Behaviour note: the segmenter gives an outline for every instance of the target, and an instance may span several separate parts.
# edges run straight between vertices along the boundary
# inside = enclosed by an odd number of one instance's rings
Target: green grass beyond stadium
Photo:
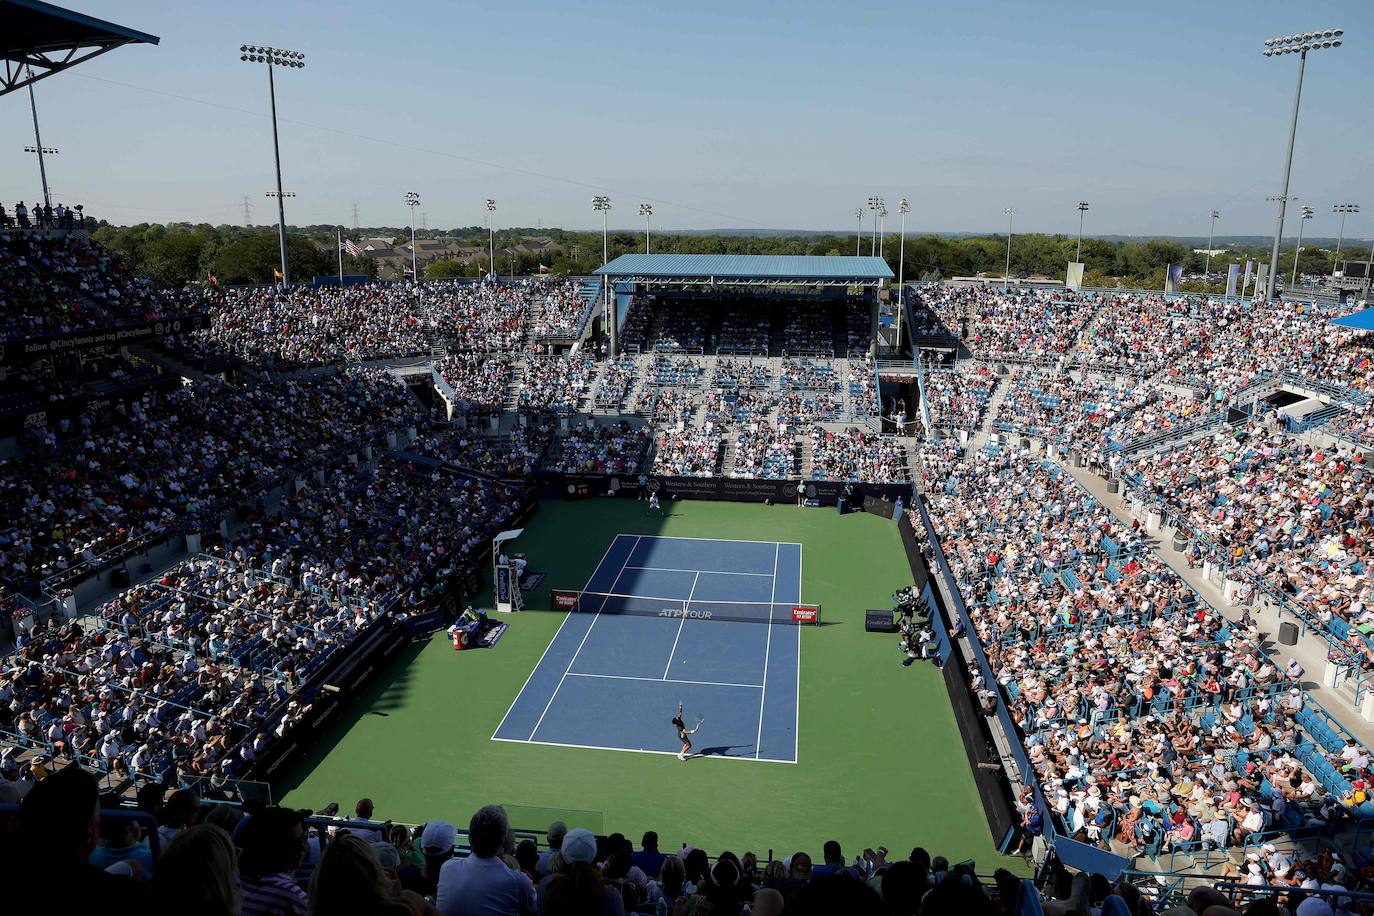
[[[717,853],[725,849],[782,855],[804,849],[819,861],[822,842],[837,838],[849,856],[881,843],[902,857],[916,844],[956,861],[974,857],[984,873],[1006,861],[996,855],[939,670],[925,663],[903,669],[893,637],[863,631],[864,609],[889,607],[891,592],[912,580],[898,533],[892,522],[859,512],[840,517],[832,510],[699,501],[666,504],[667,517],[646,517],[644,505],[628,499],[543,503],[515,545],[546,578],[494,649],[455,653],[442,632],[409,648],[335,727],[319,735],[314,751],[276,789],[285,804],[314,808],[336,800],[346,812],[361,795],[375,799],[378,817],[416,823],[443,818],[463,827],[479,805],[496,802],[511,807],[513,827],[542,829],[560,812],[593,811],[602,815],[592,826],[638,839],[643,830],[658,830],[664,851],[686,842]],[[549,588],[581,588],[617,533],[800,542],[804,545],[802,599],[822,606],[825,626],[802,632],[798,764],[791,765],[663,756],[492,741],[491,737],[565,616],[547,609]]]

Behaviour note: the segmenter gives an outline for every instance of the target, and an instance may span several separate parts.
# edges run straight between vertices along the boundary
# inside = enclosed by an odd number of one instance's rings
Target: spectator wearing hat
[[[523,873],[508,867],[501,857],[510,830],[506,814],[501,806],[489,805],[478,810],[470,820],[469,831],[470,855],[464,859],[450,859],[440,870],[435,903],[443,916],[472,916],[533,914],[535,910],[534,886]]]
[[[599,913],[603,916],[623,916],[625,909],[621,892],[604,881],[601,869],[596,866],[597,844],[595,836],[589,831],[582,828],[575,828],[567,833],[562,843],[560,854],[562,865],[561,871],[551,874],[540,882],[538,898],[539,904],[539,916],[594,916]]]
[[[562,820],[552,822],[546,833],[548,849],[540,854],[537,867],[538,878],[542,879],[550,873],[550,859],[560,851],[563,840],[568,832],[568,827]]]
[[[456,829],[451,823],[444,821],[434,821],[425,825],[420,832],[418,842],[423,860],[418,866],[412,863],[403,863],[399,870],[399,875],[402,886],[432,899],[436,891],[439,875],[444,864],[453,858]]]

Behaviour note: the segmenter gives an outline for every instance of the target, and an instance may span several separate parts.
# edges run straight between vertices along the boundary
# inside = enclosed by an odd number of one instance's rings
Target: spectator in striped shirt
[[[307,916],[308,896],[292,877],[300,868],[307,847],[303,816],[297,811],[272,805],[253,815],[242,825],[240,843],[242,850],[240,861],[243,916]]]

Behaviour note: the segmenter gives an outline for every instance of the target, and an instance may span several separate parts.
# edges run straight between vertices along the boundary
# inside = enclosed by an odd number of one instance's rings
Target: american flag
[[[356,243],[344,237],[341,242],[341,246],[344,251],[351,256],[356,257],[361,257],[363,253],[362,249]]]

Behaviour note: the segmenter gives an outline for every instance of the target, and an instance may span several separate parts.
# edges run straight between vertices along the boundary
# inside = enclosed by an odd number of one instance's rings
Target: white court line
[[[776,598],[776,580],[781,544],[776,544],[775,549],[775,560],[773,574],[772,589],[770,595],[770,620],[767,626],[767,638],[765,652],[765,662],[763,674],[763,690],[760,697],[760,707],[756,740],[756,746],[755,759],[759,755],[761,747],[761,737],[766,697],[766,686],[770,652],[771,648],[771,632],[773,628],[773,624],[771,620],[772,608]]]
[[[801,542],[786,542],[762,541],[721,538],[713,538],[678,536],[647,535],[642,537],[643,539],[660,540],[682,540],[705,541],[718,541],[726,543],[767,544],[780,544],[802,547]]]
[[[679,629],[675,638],[669,658],[665,667],[664,675],[661,680],[668,680],[668,674],[671,668],[671,664],[687,617],[687,613],[699,579],[700,573],[698,572],[694,577],[689,596],[684,605],[683,613],[681,617]]]
[[[517,695],[503,717],[492,737],[499,733],[510,713],[518,703],[525,690],[550,650],[573,615],[569,613],[564,618],[549,644],[541,655],[539,660],[531,671]],[[589,583],[593,580],[620,537],[628,537],[628,535],[617,535],[608,546],[589,579]]]
[[[555,690],[550,697],[530,735],[531,740],[536,733],[563,684],[572,666],[575,662],[609,597],[605,596],[574,654],[570,660]],[[623,573],[624,567],[623,564],[612,584],[612,593]],[[632,556],[640,541],[640,537],[636,537],[635,543],[627,557]]]
[[[800,704],[800,673],[801,625],[794,626],[797,632],[796,680],[797,684],[794,705],[794,762],[799,756]],[[803,552],[799,544],[798,548],[797,591],[797,603],[801,605],[803,577],[802,570]]]
[[[654,678],[634,676],[598,674],[571,672],[567,676],[615,680],[644,681],[656,683],[665,683],[699,685],[761,689],[764,685],[680,679]]]
[[[584,749],[678,757],[678,752],[603,746],[588,744],[579,744],[506,738],[494,738],[491,740],[509,743],[527,744],[579,749]],[[727,755],[706,755],[698,754],[688,759],[729,760],[755,763],[759,762],[795,765],[798,761],[769,758],[739,757]]]
[[[625,569],[649,571],[661,571],[703,573],[714,575],[750,576],[759,577],[770,577],[769,573],[740,572],[703,569],[692,569],[644,566],[626,566]]]

